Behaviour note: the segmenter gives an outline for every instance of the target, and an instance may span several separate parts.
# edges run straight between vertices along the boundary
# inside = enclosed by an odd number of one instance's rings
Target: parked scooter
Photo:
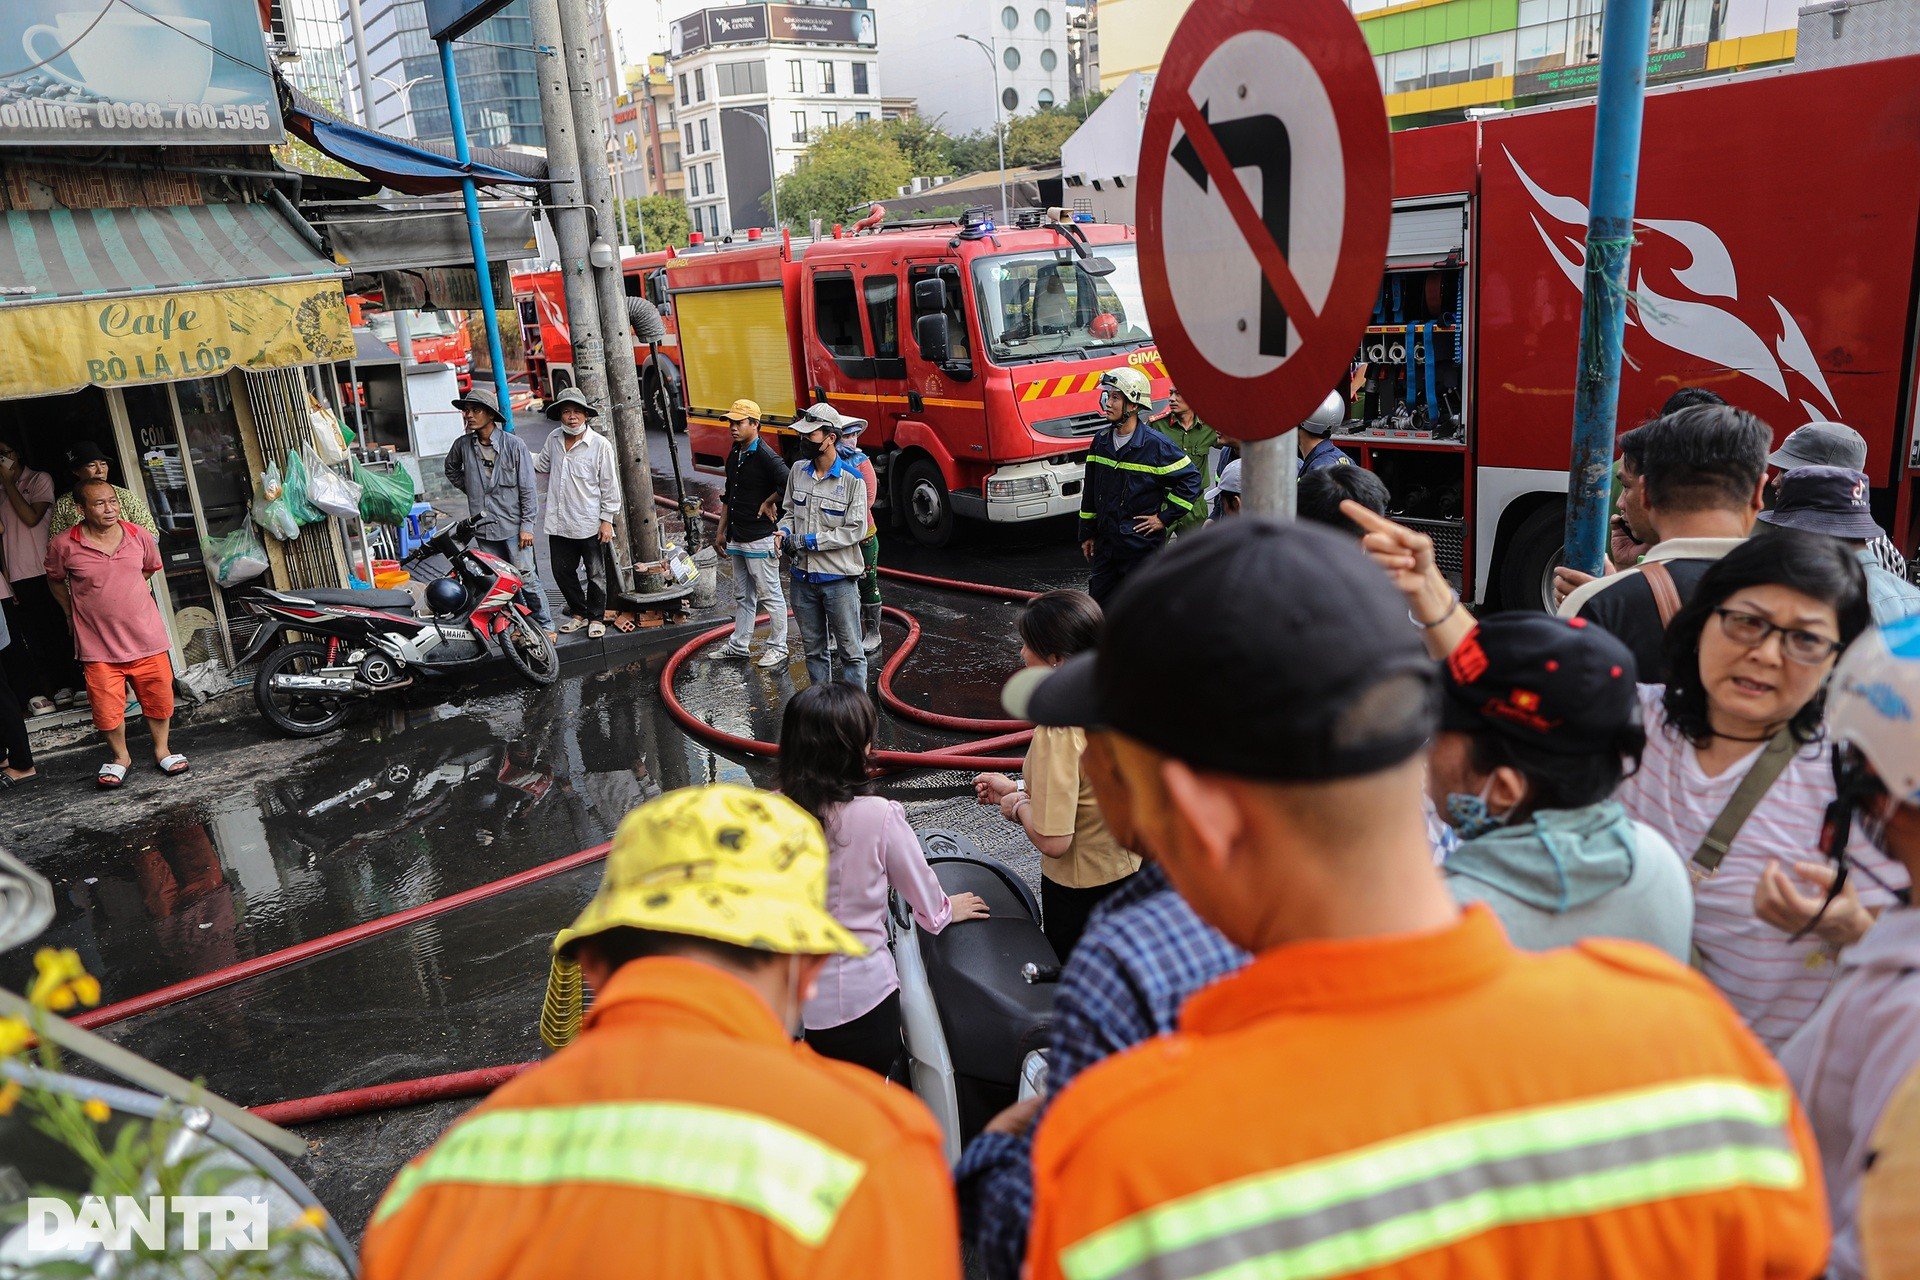
[[[940,1122],[948,1163],[957,1162],[962,1147],[1000,1111],[1027,1094],[1044,1089],[1044,1047],[1061,964],[1040,927],[1040,911],[1032,891],[1014,870],[988,857],[963,836],[937,830],[918,833],[929,863],[946,893],[975,892],[986,901],[990,915],[933,936],[915,928],[910,913],[895,901],[889,937],[901,986],[901,1008],[908,1052],[911,1087]]]
[[[409,568],[434,555],[447,557],[451,572],[427,584],[423,612],[408,591],[310,588],[281,591],[263,589],[241,596],[242,602],[268,620],[239,662],[243,665],[265,652],[254,682],[255,701],[263,716],[283,733],[301,738],[332,732],[345,720],[355,702],[409,687],[416,675],[443,675],[485,663],[497,649],[526,681],[539,687],[553,683],[560,671],[554,643],[516,596],[524,582],[513,564],[470,546],[476,521],[469,518],[436,533],[402,563]],[[286,630],[308,637],[267,651]]]

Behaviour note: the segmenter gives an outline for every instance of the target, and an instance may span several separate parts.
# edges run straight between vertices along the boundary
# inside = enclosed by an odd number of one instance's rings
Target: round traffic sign
[[[1153,333],[1174,380],[1199,415],[1224,435],[1243,440],[1269,439],[1296,427],[1340,382],[1354,357],[1383,277],[1390,216],[1391,164],[1386,109],[1370,52],[1344,0],[1211,0],[1190,10],[1176,31],[1156,82],[1143,132],[1138,208],[1143,290]]]

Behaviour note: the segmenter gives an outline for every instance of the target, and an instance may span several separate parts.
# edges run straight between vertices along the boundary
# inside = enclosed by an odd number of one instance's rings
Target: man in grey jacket
[[[859,580],[865,569],[861,548],[868,522],[866,486],[857,468],[838,456],[838,427],[807,417],[796,424],[812,428],[805,437],[815,456],[790,468],[779,537],[793,558],[791,602],[805,645],[807,669],[812,683],[823,684],[833,676],[831,657],[838,657],[838,679],[864,689],[867,663],[862,643]]]
[[[520,597],[543,630],[556,639],[543,588],[539,582],[533,548],[538,502],[532,452],[520,438],[500,429],[504,420],[492,389],[476,383],[467,395],[451,403],[461,411],[466,432],[451,448],[445,460],[445,474],[449,482],[465,494],[475,525],[475,543],[481,550],[514,564],[524,580]]]

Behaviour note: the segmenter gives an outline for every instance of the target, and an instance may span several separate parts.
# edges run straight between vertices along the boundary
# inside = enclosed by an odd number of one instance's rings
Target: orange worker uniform
[[[399,1174],[374,1215],[362,1248],[364,1280],[587,1280],[658,1276],[684,1280],[851,1280],[866,1276],[959,1280],[957,1209],[937,1126],[918,1099],[858,1066],[827,1060],[795,1042],[761,993],[715,964],[674,955],[635,959],[619,966],[582,1017],[573,943],[622,926],[688,934],[798,956],[857,951],[861,945],[825,912],[827,848],[818,824],[786,798],[729,785],[671,792],[628,815],[619,828],[600,890],[574,925],[557,936],[542,1031],[559,1053],[504,1086]]]
[[[763,1000],[742,982],[700,961],[656,957],[624,964],[592,1005],[579,1038],[549,1061],[506,1084],[400,1176],[379,1210],[362,1247],[364,1280],[465,1280],[658,1276],[743,1280],[759,1277],[958,1277],[957,1213],[936,1125],[915,1098],[860,1067],[829,1061],[792,1042]]]
[[[1199,1277],[1551,1277],[1555,1280],[1802,1278],[1820,1274],[1830,1240],[1816,1144],[1781,1070],[1705,981],[1643,945],[1603,940],[1536,956],[1514,950],[1491,913],[1475,905],[1453,927],[1415,935],[1308,942],[1274,949],[1191,999],[1177,1032],[1119,1055],[1075,1079],[1052,1104],[1036,1136],[1031,1280],[1195,1280]]]

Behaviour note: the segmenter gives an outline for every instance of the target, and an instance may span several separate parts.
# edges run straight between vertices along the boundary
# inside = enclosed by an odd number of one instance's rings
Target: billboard
[[[452,40],[469,31],[478,24],[502,10],[512,0],[426,0],[426,11],[429,33],[434,40]]]
[[[0,4],[0,61],[23,69],[0,80],[0,146],[89,145],[273,144],[285,139],[256,0],[143,0],[137,5],[116,0],[7,0]]]
[[[670,57],[676,59],[711,45],[760,43],[840,43],[874,47],[876,43],[876,20],[872,10],[792,4],[754,4],[700,10],[676,21],[670,28]]]

